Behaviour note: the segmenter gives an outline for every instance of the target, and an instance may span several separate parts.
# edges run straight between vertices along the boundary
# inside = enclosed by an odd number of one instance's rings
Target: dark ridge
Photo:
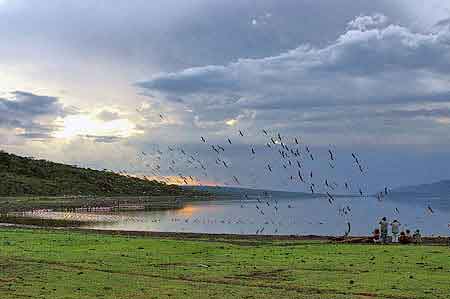
[[[442,180],[434,183],[417,185],[401,187],[397,188],[391,190],[388,197],[393,200],[404,201],[409,203],[413,203],[426,204],[438,209],[445,210],[450,210],[450,180]]]
[[[154,180],[147,180],[123,175],[109,171],[103,171],[86,168],[88,169],[78,167],[29,157],[24,157],[0,151],[0,196],[76,196],[80,195],[93,196],[111,196],[128,195],[132,196],[187,195],[202,195],[201,192],[194,190],[185,190],[176,185],[169,185],[165,183]]]

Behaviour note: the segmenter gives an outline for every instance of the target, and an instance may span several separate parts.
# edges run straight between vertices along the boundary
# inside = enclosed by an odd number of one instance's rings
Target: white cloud
[[[320,48],[309,45],[303,45],[278,55],[259,59],[241,59],[226,65],[211,65],[186,69],[176,72],[159,74],[146,81],[137,84],[161,99],[166,99],[166,105],[171,105],[173,97],[182,100],[184,107],[189,107],[196,116],[197,122],[201,119],[212,123],[221,122],[225,119],[239,119],[239,115],[246,113],[254,116],[242,125],[257,127],[267,124],[281,128],[304,129],[314,132],[341,134],[348,130],[339,124],[327,123],[326,127],[315,123],[301,123],[302,113],[316,109],[326,114],[330,113],[329,109],[355,109],[354,107],[364,107],[365,113],[369,113],[370,107],[388,106],[386,110],[388,115],[389,106],[397,105],[396,109],[404,109],[402,105],[450,102],[450,33],[448,27],[442,27],[438,32],[416,32],[406,27],[387,23],[387,18],[381,15],[358,17],[350,23],[350,27],[331,44]],[[358,115],[351,115],[347,122],[361,125]],[[367,132],[372,131],[378,125],[371,123],[367,127]],[[328,126],[334,126],[337,130],[331,130]],[[435,127],[443,123],[434,122]],[[402,127],[403,133],[408,127]],[[297,123],[292,123],[293,116]],[[395,129],[390,132],[395,135]],[[415,124],[408,122],[408,126]]]
[[[371,16],[360,16],[353,20],[348,23],[349,27],[350,28],[360,30],[367,30],[367,29],[379,27],[386,24],[388,22],[388,18],[384,15],[380,14],[375,14]]]
[[[329,105],[413,102],[426,100],[437,101],[447,100],[450,93],[449,81],[450,61],[450,31],[442,30],[436,33],[415,33],[404,27],[393,25],[368,29],[365,24],[380,24],[385,18],[377,15],[373,17],[360,17],[356,19],[360,29],[352,29],[344,33],[332,44],[323,48],[316,48],[309,46],[301,46],[288,52],[275,56],[261,59],[241,59],[236,62],[221,66],[209,66],[192,68],[173,73],[160,74],[138,85],[166,99],[179,98],[201,111],[206,103],[220,107],[235,107],[257,109],[289,109],[293,107]]]

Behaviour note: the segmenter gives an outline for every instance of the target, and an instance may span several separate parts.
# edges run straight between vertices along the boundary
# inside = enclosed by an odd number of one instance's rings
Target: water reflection
[[[397,218],[402,224],[402,228],[411,230],[420,229],[424,235],[435,236],[449,236],[450,210],[434,207],[434,213],[430,213],[426,208],[428,204],[424,201],[405,200],[389,201],[379,201],[374,198],[337,198],[331,206],[326,199],[318,198],[285,199],[281,198],[271,202],[252,200],[243,202],[238,200],[225,200],[205,202],[188,202],[183,209],[163,211],[134,211],[115,213],[72,213],[42,212],[36,217],[78,220],[99,220],[100,222],[88,225],[86,228],[143,231],[182,232],[207,233],[251,234],[305,235],[309,234],[322,235],[343,235],[347,228],[347,221],[351,223],[352,229],[350,235],[368,235],[374,229],[382,216],[386,216],[391,221]],[[414,204],[410,202],[420,202],[420,204]]]
[[[445,236],[449,235],[450,211],[436,209],[434,214],[429,213],[424,204],[411,204],[406,202],[378,201],[372,198],[363,199],[355,198],[338,198],[332,206],[326,199],[278,199],[278,210],[274,209],[273,205],[268,205],[254,201],[243,202],[234,200],[225,200],[209,202],[195,202],[187,203],[185,208],[177,210],[145,212],[141,211],[116,214],[114,222],[96,223],[89,228],[146,231],[214,233],[249,234],[274,234],[289,235],[294,234],[341,235],[347,230],[347,221],[351,222],[352,226],[351,235],[368,235],[376,227],[380,217],[385,216],[392,220],[397,219],[401,222],[404,229],[420,229],[426,235],[438,235]],[[347,206],[351,207],[349,213],[345,215],[341,210]],[[264,216],[260,213],[262,209]]]

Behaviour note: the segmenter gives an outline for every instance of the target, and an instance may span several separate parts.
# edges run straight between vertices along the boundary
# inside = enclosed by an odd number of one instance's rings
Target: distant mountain
[[[0,196],[50,196],[73,195],[88,195],[103,196],[126,195],[184,195],[199,194],[200,192],[192,190],[191,191],[183,189],[175,185],[168,185],[162,182],[145,180],[133,177],[129,177],[112,172],[81,168],[74,166],[51,162],[49,161],[23,157],[0,151]]]
[[[282,198],[300,198],[323,197],[323,194],[317,194],[313,195],[309,193],[300,192],[278,191],[271,190],[255,189],[236,187],[209,186],[183,186],[182,188],[186,189],[191,190],[203,191],[216,196],[241,197],[245,195],[252,197],[260,196],[265,195],[269,195],[273,197]]]
[[[450,210],[450,180],[443,180],[435,183],[401,187],[393,189],[389,194],[388,198],[394,200],[403,201],[403,202],[419,204],[428,205],[444,210]]]
[[[391,190],[391,193],[397,194],[400,193],[406,193],[422,195],[432,195],[450,196],[450,180],[444,180],[429,184],[425,184],[410,186],[401,187]]]

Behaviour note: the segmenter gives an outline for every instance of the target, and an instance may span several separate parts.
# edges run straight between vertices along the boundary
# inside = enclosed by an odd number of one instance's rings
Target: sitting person
[[[412,238],[414,243],[417,244],[421,244],[422,242],[422,238],[420,232],[420,231],[418,228],[413,235]]]
[[[399,243],[404,244],[409,244],[411,241],[410,235],[409,237],[403,230],[400,234],[399,241]]]
[[[381,238],[380,231],[378,228],[373,231],[372,241],[375,243],[379,243],[381,242]]]
[[[408,238],[411,238],[411,231],[408,229],[407,230],[406,228],[405,233]]]

